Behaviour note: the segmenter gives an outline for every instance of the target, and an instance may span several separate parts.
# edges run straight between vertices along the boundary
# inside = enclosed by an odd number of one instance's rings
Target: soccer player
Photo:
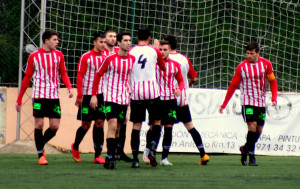
[[[173,124],[177,122],[177,104],[176,97],[181,96],[181,92],[184,88],[185,84],[181,72],[180,64],[177,62],[169,58],[169,55],[171,51],[170,43],[167,41],[160,41],[159,49],[165,61],[166,65],[166,70],[164,71],[160,70],[157,66],[157,79],[160,86],[161,114],[162,114],[161,123],[164,127],[164,136],[162,145],[163,147],[162,158],[159,164],[166,166],[170,166],[172,165],[167,158],[168,156],[172,141],[172,130]],[[176,83],[178,83],[178,87],[176,87]]]
[[[133,160],[124,153],[124,149],[126,137],[126,127],[127,119],[123,125],[123,123],[117,128],[116,137],[117,148],[116,159],[119,160],[123,160],[126,162],[132,162]],[[116,40],[116,31],[112,30],[106,30],[105,32],[106,42],[106,46],[103,52],[104,55],[108,56],[112,54],[118,53],[119,48],[115,46],[117,41]]]
[[[264,58],[260,57],[260,52],[259,45],[255,42],[250,42],[246,47],[246,59],[238,65],[237,69],[229,86],[223,104],[219,107],[219,112],[223,114],[223,111],[226,107],[235,90],[241,85],[240,89],[241,93],[242,114],[245,122],[247,122],[248,130],[246,142],[244,146],[240,147],[241,155],[241,162],[243,166],[247,166],[247,154],[249,154],[249,166],[257,166],[255,155],[255,144],[262,133],[263,127],[265,123],[266,101],[266,92],[267,80],[269,81],[272,94],[272,105],[276,107],[277,101],[277,83],[274,74],[271,62]]]
[[[189,58],[176,51],[177,47],[177,40],[175,36],[171,35],[164,35],[162,40],[166,40],[170,43],[171,51],[169,55],[170,59],[177,61],[180,65],[182,74],[184,79],[185,86],[180,96],[177,97],[177,120],[178,122],[182,122],[191,135],[196,146],[200,153],[200,158],[201,156],[200,162],[197,164],[201,165],[205,165],[209,162],[209,157],[205,152],[200,133],[197,131],[193,124],[188,103],[188,92],[189,86],[190,86],[196,81],[197,73],[194,69]]]
[[[104,167],[108,169],[115,169],[115,157],[116,143],[115,139],[116,135],[117,125],[123,124],[126,120],[125,118],[129,101],[129,93],[128,89],[129,81],[129,75],[131,71],[133,64],[136,58],[128,53],[128,51],[131,47],[131,33],[127,32],[122,32],[117,35],[117,41],[119,46],[119,50],[117,54],[109,55],[104,61],[96,75],[94,80],[92,93],[93,95],[91,99],[90,106],[95,110],[97,106],[97,101],[96,92],[97,94],[100,78],[105,72],[104,97],[105,105],[104,110],[106,114],[106,118],[108,122],[107,140],[107,155],[105,161]]]
[[[93,163],[98,164],[104,164],[105,162],[101,155],[103,145],[104,137],[103,129],[105,118],[105,113],[102,107],[104,107],[103,92],[103,76],[100,80],[100,84],[97,96],[99,109],[95,110],[91,109],[89,105],[92,94],[92,88],[95,74],[97,70],[101,65],[105,57],[102,53],[105,47],[106,39],[103,33],[97,31],[94,35],[93,42],[94,48],[81,56],[78,64],[77,75],[77,91],[78,93],[75,105],[79,107],[77,117],[78,120],[81,120],[82,124],[77,130],[75,138],[75,142],[71,145],[72,153],[73,158],[76,163],[81,163],[81,158],[79,152],[79,146],[84,137],[89,129],[93,120],[95,121],[93,128],[93,138],[95,153],[95,157]]]
[[[104,34],[106,39],[106,43],[105,48],[102,53],[106,56],[108,56],[112,54],[114,54],[118,52],[119,48],[115,46],[117,41],[116,42],[116,38],[117,34],[116,31],[112,30],[106,30]]]
[[[35,125],[34,136],[39,159],[38,163],[41,165],[48,165],[44,149],[44,145],[55,136],[60,124],[61,112],[59,97],[59,87],[60,83],[59,74],[68,90],[69,98],[73,96],[71,83],[65,67],[65,60],[62,52],[57,50],[56,49],[59,43],[58,34],[56,31],[48,30],[42,34],[43,47],[32,53],[28,58],[27,65],[19,94],[17,99],[16,108],[18,112],[21,110],[22,98],[31,81],[32,76],[33,78],[33,87],[32,91],[33,107],[33,113]],[[49,128],[43,133],[44,117],[49,117]]]
[[[139,147],[140,141],[140,131],[142,126],[142,122],[145,121],[146,115],[146,109],[148,110],[149,116],[153,122],[152,134],[154,142],[159,140],[161,130],[160,121],[161,117],[160,113],[159,98],[159,89],[157,84],[156,75],[156,68],[157,64],[162,70],[165,70],[165,63],[161,54],[158,49],[148,46],[151,38],[149,29],[142,28],[138,30],[137,38],[138,44],[131,49],[129,53],[135,57],[135,62],[133,66],[132,71],[130,78],[131,99],[130,103],[131,109],[130,119],[133,123],[133,128],[131,138],[131,145],[133,156],[132,168],[139,168],[140,166],[138,158]],[[151,166],[157,166],[157,163],[155,159],[152,159]]]

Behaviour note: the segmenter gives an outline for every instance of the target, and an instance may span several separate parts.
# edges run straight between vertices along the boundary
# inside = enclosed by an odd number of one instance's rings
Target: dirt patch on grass
[[[16,141],[12,143],[11,143],[0,148],[0,153],[26,153],[33,154],[37,153],[37,152],[34,141]],[[44,148],[47,155],[48,154],[59,154],[66,153],[48,144],[46,144]]]

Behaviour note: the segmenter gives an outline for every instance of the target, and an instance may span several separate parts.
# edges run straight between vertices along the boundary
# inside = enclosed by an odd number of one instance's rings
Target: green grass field
[[[300,187],[300,157],[281,157],[257,156],[258,167],[242,166],[240,163],[240,156],[236,155],[210,155],[210,162],[205,166],[198,166],[199,156],[196,154],[170,154],[169,159],[174,165],[170,167],[164,167],[159,165],[155,168],[141,163],[141,168],[137,169],[131,168],[131,163],[117,162],[117,170],[105,170],[102,165],[96,165],[92,163],[93,158],[93,154],[81,154],[82,160],[80,164],[74,163],[71,154],[47,154],[48,166],[38,166],[37,155],[33,154],[0,154],[0,188],[89,188],[114,188],[118,189],[129,188],[149,188],[153,189],[160,188],[179,188],[183,189],[190,188],[270,188],[280,188],[287,189]],[[142,154],[140,154],[140,160],[142,160]],[[160,154],[156,157],[160,159]]]

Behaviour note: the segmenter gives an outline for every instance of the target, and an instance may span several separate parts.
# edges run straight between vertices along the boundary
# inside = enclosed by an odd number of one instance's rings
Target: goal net
[[[300,14],[299,1],[291,0],[253,0],[249,1],[233,0],[179,0],[173,1],[163,0],[58,0],[46,0],[46,29],[54,29],[60,33],[60,44],[59,48],[65,55],[68,72],[74,87],[76,83],[76,66],[81,54],[92,48],[92,34],[96,31],[103,31],[107,29],[113,29],[118,32],[125,31],[131,31],[134,38],[138,29],[142,27],[148,27],[152,33],[152,38],[161,39],[163,34],[174,34],[179,40],[178,50],[190,58],[198,75],[198,80],[194,87],[223,89],[228,87],[238,63],[245,59],[245,46],[252,41],[256,41],[260,44],[262,56],[270,60],[273,64],[279,87],[279,91],[296,91],[300,89],[299,73],[300,23]],[[39,5],[39,1],[27,1],[27,22],[40,22],[32,13],[34,8]],[[132,43],[136,44],[135,38]]]

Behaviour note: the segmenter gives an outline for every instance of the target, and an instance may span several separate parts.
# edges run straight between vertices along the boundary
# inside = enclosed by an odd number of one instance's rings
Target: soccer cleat
[[[120,161],[121,160],[125,161],[126,162],[133,162],[133,159],[129,157],[124,153],[122,154],[120,154],[116,155],[116,160]]]
[[[95,157],[93,163],[96,164],[104,164],[105,162],[105,161],[101,155],[99,155],[96,159]]]
[[[80,155],[79,150],[77,150],[73,149],[74,142],[73,144],[72,142],[71,148],[72,152],[72,156],[74,160],[76,163],[80,163],[81,162],[81,158]]]
[[[104,168],[109,169],[116,169],[116,161],[114,159],[110,159],[106,157],[104,165]]]
[[[247,164],[247,153],[244,149],[244,146],[242,146],[240,147],[241,157],[241,162],[243,166],[246,166]]]
[[[46,154],[44,148],[43,151],[43,156],[46,157]]]
[[[48,165],[48,161],[47,161],[45,156],[41,156],[39,159],[39,165]]]
[[[251,166],[258,166],[258,163],[257,165],[256,160],[254,156],[252,154],[252,158],[250,155],[249,157],[249,161],[248,165]]]
[[[202,165],[207,165],[207,164],[210,159],[208,155],[206,153],[201,159],[199,163],[197,164]]]
[[[147,165],[150,164],[150,159],[149,161],[148,155],[150,151],[150,149],[146,148],[145,147],[143,154],[143,160]]]
[[[158,166],[157,165],[157,162],[155,158],[155,155],[153,151],[150,151],[148,155],[148,157],[150,161],[150,165],[154,167]]]
[[[132,164],[132,168],[140,168],[140,164],[139,161],[133,161]]]
[[[165,158],[160,161],[160,165],[167,166],[172,166],[172,163],[169,162],[167,158]]]
[[[259,165],[255,162],[257,161],[249,161],[248,165],[251,166],[257,166]]]

